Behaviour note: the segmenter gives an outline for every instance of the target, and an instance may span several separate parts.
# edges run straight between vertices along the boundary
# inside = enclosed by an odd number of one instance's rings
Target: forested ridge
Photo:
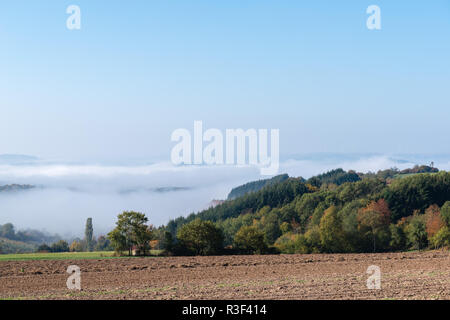
[[[401,171],[394,169],[365,174],[337,169],[308,179],[287,177],[276,183],[267,184],[257,191],[250,192],[212,208],[170,221],[167,225],[155,231],[162,243],[170,233],[170,243],[178,243],[180,230],[186,231],[190,225],[205,223],[213,224],[222,237],[223,243],[217,246],[248,253],[265,252],[303,253],[322,252],[378,252],[445,247],[450,246],[450,173],[426,166],[417,167]],[[241,190],[253,184],[243,185]]]
[[[242,196],[251,192],[255,192],[261,190],[263,187],[279,183],[284,181],[288,179],[290,177],[286,174],[282,174],[269,179],[265,179],[247,183],[241,186],[232,189],[227,198],[227,200],[232,200]]]

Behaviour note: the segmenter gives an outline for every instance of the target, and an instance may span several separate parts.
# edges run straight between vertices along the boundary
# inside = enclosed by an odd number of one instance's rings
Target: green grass
[[[129,256],[115,257],[113,251],[107,251],[103,252],[73,252],[51,253],[36,253],[14,254],[0,254],[0,261],[15,261],[38,260],[65,260],[100,259],[122,258],[126,258]],[[153,255],[157,255],[161,252],[157,250],[152,250],[151,253]],[[138,256],[133,258],[139,258]]]

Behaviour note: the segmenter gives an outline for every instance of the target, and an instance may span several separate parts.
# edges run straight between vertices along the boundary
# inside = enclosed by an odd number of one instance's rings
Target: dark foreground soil
[[[92,260],[22,261],[0,262],[0,298],[5,299],[443,299],[450,300],[450,251],[429,251],[421,252],[374,254],[338,254],[251,256],[185,257],[165,257]],[[81,291],[67,289],[66,282],[69,276],[66,272],[68,265],[78,265],[81,269]],[[381,268],[381,290],[368,289],[366,283],[370,275],[365,272],[372,264]]]

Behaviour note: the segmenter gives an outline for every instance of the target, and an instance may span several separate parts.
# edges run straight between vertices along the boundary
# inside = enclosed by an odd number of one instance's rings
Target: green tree
[[[424,221],[423,216],[419,216],[415,215],[411,220],[409,224],[406,228],[407,237],[410,244],[413,249],[417,249],[421,250],[427,247],[428,243],[428,235],[426,231],[426,226]]]
[[[404,231],[402,227],[397,225],[391,224],[389,227],[389,229],[391,237],[389,245],[392,250],[402,250],[406,249],[406,236]]]
[[[318,253],[322,252],[322,248],[320,230],[319,226],[312,226],[304,235],[308,245],[312,253]]]
[[[219,253],[223,248],[223,236],[222,231],[215,226],[211,221],[204,221],[197,219],[182,226],[177,233],[177,237],[180,242],[181,246],[191,253],[197,255],[211,255]]]
[[[282,233],[280,227],[278,216],[279,212],[281,212],[277,209],[273,209],[269,214],[265,216],[261,219],[262,223],[262,226],[265,239],[266,242],[271,245],[280,237]]]
[[[108,234],[108,238],[116,252],[120,252],[128,249],[128,254],[131,255],[133,247],[135,247],[145,255],[146,250],[149,248],[149,242],[152,238],[152,230],[147,224],[149,219],[142,213],[131,211],[125,211],[118,215],[118,220],[116,223],[116,228],[109,233]]]
[[[324,214],[320,221],[319,229],[320,235],[321,244],[323,248],[326,252],[330,252],[334,253],[338,252],[342,252],[344,248],[344,235],[342,227],[342,222],[338,215],[338,211],[336,207],[332,206],[324,212]]]
[[[242,226],[236,234],[234,238],[234,247],[241,251],[245,253],[252,254],[262,254],[267,252],[267,245],[264,239],[264,233],[256,228],[255,226]]]
[[[120,254],[124,251],[128,250],[128,254],[131,255],[132,245],[131,241],[128,240],[126,235],[123,230],[119,230],[117,227],[110,232],[109,232],[107,236],[111,243],[111,245],[116,253]]]
[[[38,249],[37,247],[37,252],[50,252],[53,250],[48,245],[44,243],[44,244],[39,245]]]
[[[450,201],[448,201],[442,206],[441,211],[441,217],[444,222],[446,225],[446,226],[450,227]]]
[[[98,237],[97,242],[95,246],[95,250],[98,251],[109,251],[111,248],[110,240],[106,237],[103,235],[102,235]]]
[[[93,229],[92,218],[88,218],[86,222],[85,231],[85,236],[86,250],[90,252],[93,251]]]
[[[446,226],[443,226],[431,239],[431,243],[435,249],[443,247],[450,247],[450,227]]]
[[[69,252],[69,247],[68,243],[64,240],[59,240],[51,245],[51,251],[54,252]]]
[[[170,253],[173,252],[174,246],[174,240],[172,235],[169,231],[165,231],[163,235],[162,243],[162,247],[165,251]]]

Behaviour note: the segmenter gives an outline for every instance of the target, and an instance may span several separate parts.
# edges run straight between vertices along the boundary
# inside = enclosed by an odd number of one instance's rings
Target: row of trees
[[[52,235],[36,230],[31,229],[25,230],[18,230],[17,232],[15,226],[11,223],[7,223],[0,226],[0,238],[4,238],[10,240],[36,244],[46,242],[55,242],[61,238],[57,235]]]
[[[355,216],[346,216],[345,210],[340,210],[334,206],[327,209],[321,219],[319,225],[311,227],[306,233],[296,233],[290,232],[285,234],[276,241],[275,246],[282,252],[290,253],[335,252],[376,252],[431,248],[450,247],[450,202],[446,202],[442,208],[433,205],[426,209],[424,215],[417,212],[410,216],[402,219],[395,223],[391,223],[390,210],[385,200],[381,199],[370,203],[366,207],[358,209]]]
[[[41,244],[37,249],[38,252],[83,252],[102,251],[106,251],[113,250],[109,239],[105,236],[101,235],[96,239],[94,236],[94,232],[93,227],[92,218],[88,218],[86,222],[85,229],[85,235],[83,239],[76,238],[72,241],[70,246],[66,240],[61,240],[54,242],[50,245],[48,245],[45,243]]]

